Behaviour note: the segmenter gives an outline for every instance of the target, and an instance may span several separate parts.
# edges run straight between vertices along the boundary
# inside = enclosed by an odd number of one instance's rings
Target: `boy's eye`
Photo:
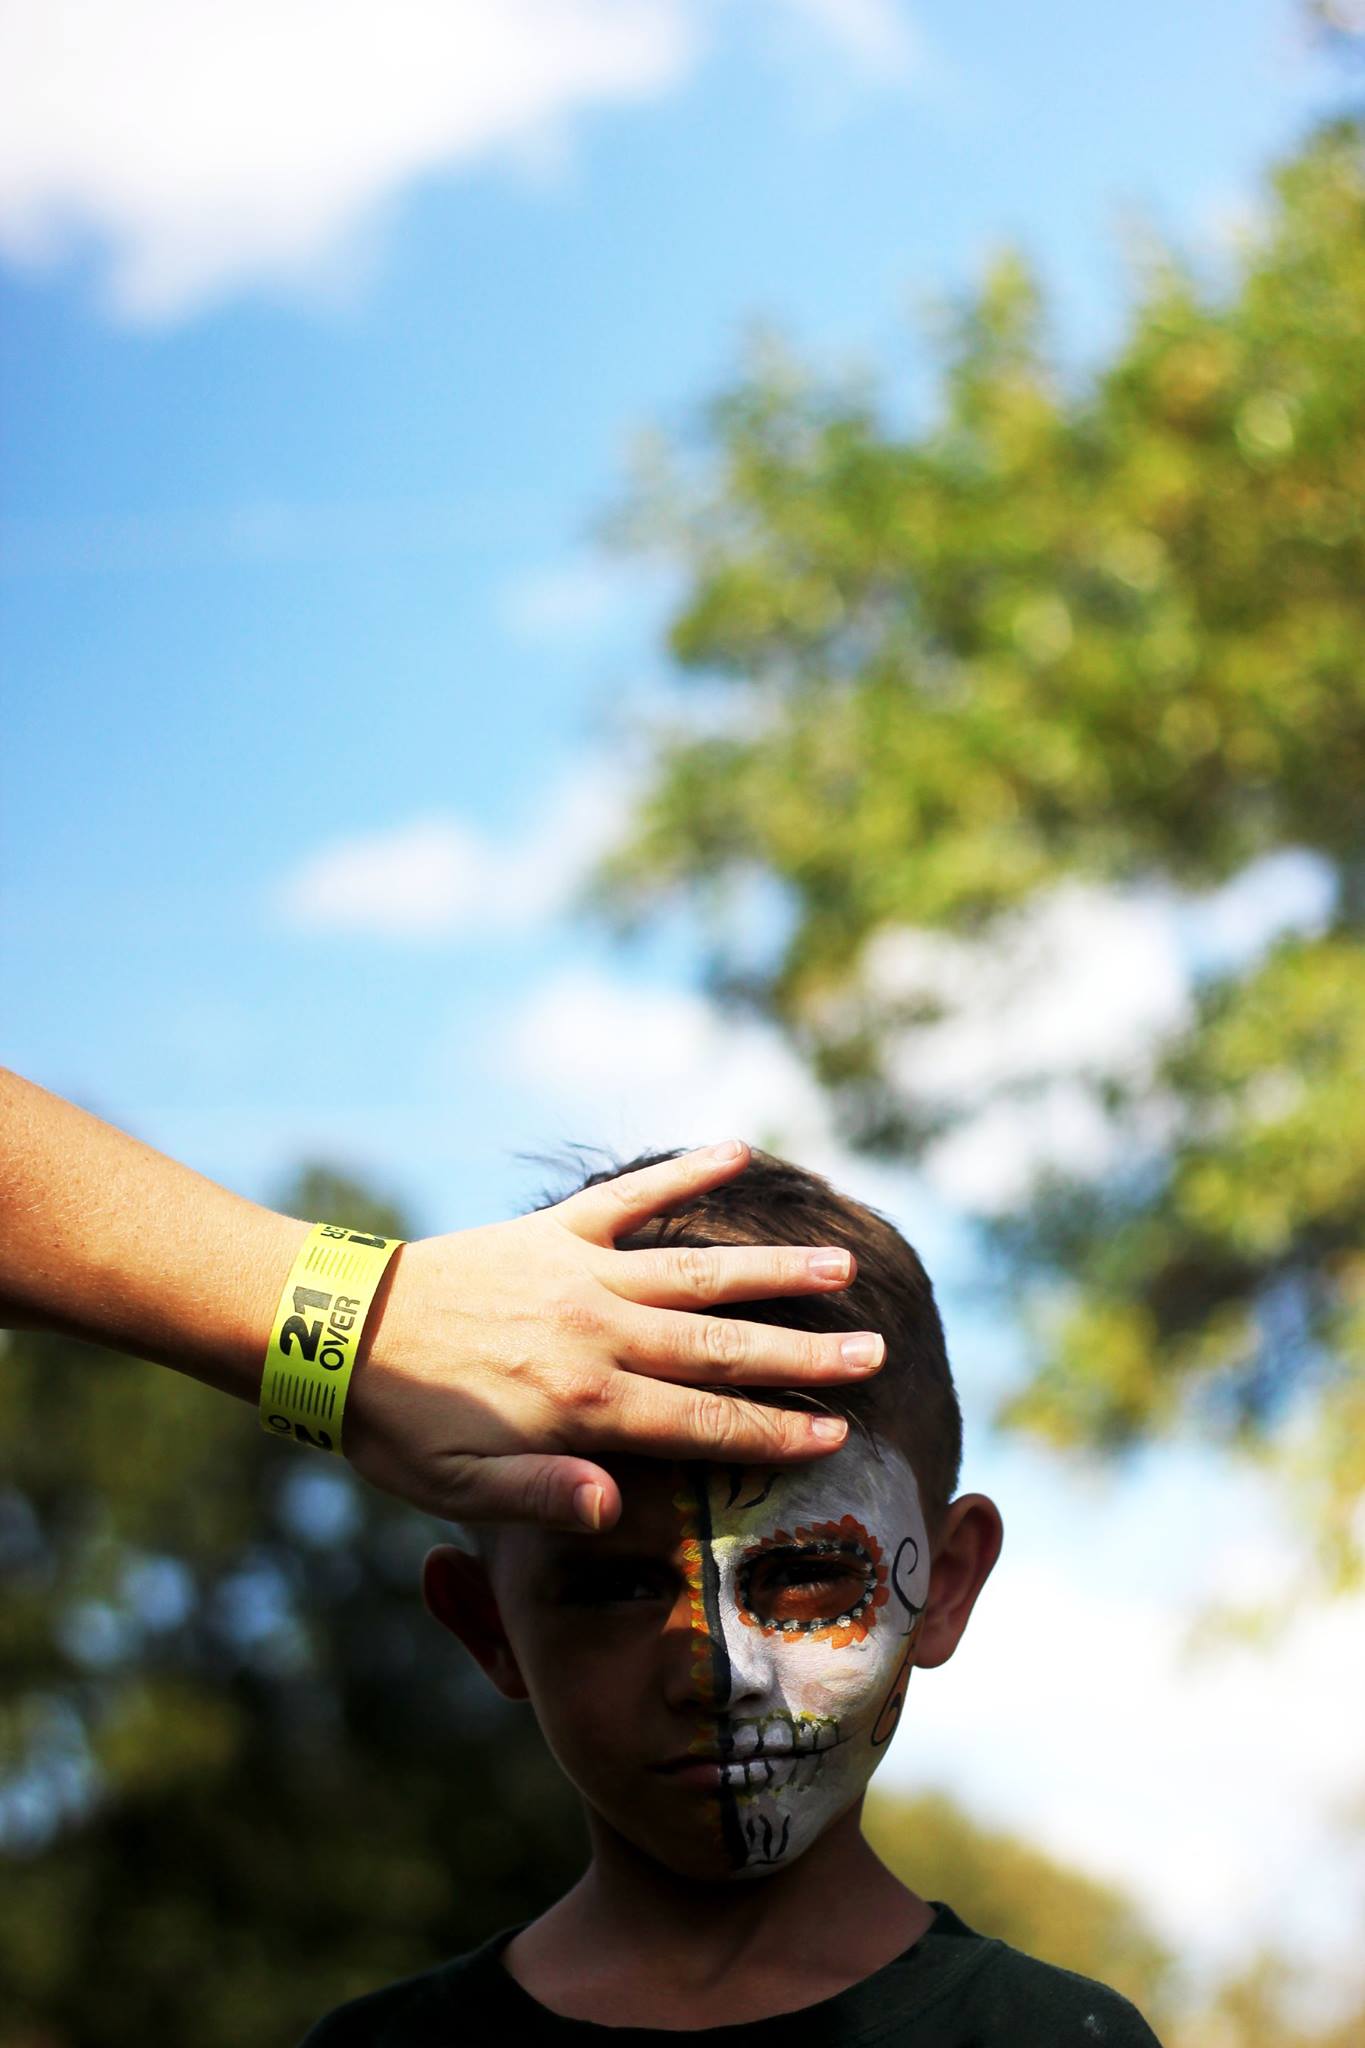
[[[745,1608],[760,1622],[795,1625],[802,1628],[818,1627],[860,1610],[875,1589],[875,1578],[866,1559],[851,1551],[781,1550],[767,1550],[748,1560],[740,1573],[740,1597]]]
[[[626,1559],[596,1561],[565,1571],[558,1587],[558,1597],[564,1604],[595,1607],[651,1600],[666,1596],[665,1575],[659,1568]]]

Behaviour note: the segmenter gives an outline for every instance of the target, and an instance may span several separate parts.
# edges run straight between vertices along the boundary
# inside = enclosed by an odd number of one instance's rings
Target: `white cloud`
[[[592,864],[603,854],[620,825],[614,777],[603,764],[577,766],[545,800],[535,829],[520,838],[501,839],[479,831],[453,815],[435,814],[323,845],[281,881],[274,892],[274,913],[293,929],[364,934],[406,941],[441,941],[472,932],[522,931],[561,913]]]
[[[1041,1173],[1049,1169],[1082,1177],[1099,1177],[1114,1161],[1118,1142],[1115,1129],[1091,1091],[1078,1084],[1058,1082],[1024,1098],[996,1100],[977,1110],[929,1148],[923,1164],[927,1179],[956,1207],[982,1215],[999,1215],[1019,1205]]]
[[[577,122],[597,107],[656,101],[691,76],[729,0],[385,0],[124,0],[4,0],[0,7],[0,253],[14,264],[51,265],[97,251],[112,311],[126,320],[168,320],[241,287],[288,280],[335,284],[394,196],[419,178],[491,161],[512,162],[535,184],[561,180]],[[851,69],[897,76],[911,64],[907,27],[891,0],[773,0],[776,18],[804,17]]]
[[[893,996],[928,987],[948,1006],[948,1016],[908,1039],[896,1078],[916,1093],[967,1098],[1004,1084],[1065,1072],[1083,1063],[1124,1064],[1142,1055],[1155,1032],[1178,1022],[1188,1004],[1186,979],[1169,911],[1156,897],[1120,897],[1097,888],[1071,884],[1059,888],[1033,911],[982,944],[938,933],[899,930],[880,935],[869,947],[864,971],[879,995]]]
[[[892,928],[869,944],[862,966],[864,985],[878,1006],[928,991],[945,1006],[942,1019],[906,1032],[892,1044],[886,1072],[907,1099],[925,1105],[948,1103],[965,1113],[954,1130],[928,1150],[923,1165],[931,1185],[963,1208],[989,1213],[1015,1205],[1039,1170],[1052,1167],[1089,1177],[1101,1174],[1135,1138],[1132,1120],[1120,1126],[1104,1109],[1090,1081],[1100,1075],[1147,1082],[1154,1054],[1191,1016],[1195,982],[1201,974],[1247,968],[1279,935],[1321,931],[1330,916],[1335,884],[1328,866],[1305,850],[1289,849],[1253,863],[1219,889],[1188,899],[1160,889],[1120,892],[1093,885],[1065,884],[981,943],[930,931]],[[1173,1112],[1150,1087],[1136,1115],[1139,1141],[1161,1143]]]
[[[874,943],[866,969],[880,997],[929,982],[952,1007],[949,1017],[906,1040],[900,1081],[918,1094],[972,1101],[1007,1083],[1042,1075],[1060,1081],[1074,1061],[1135,1059],[1156,1029],[1183,1014],[1187,991],[1169,921],[1154,905],[1115,907],[1096,893],[1069,889],[1008,942],[987,949],[930,933],[895,932]],[[829,1133],[829,1111],[810,1075],[776,1030],[751,1016],[730,1016],[695,991],[637,987],[596,972],[576,970],[540,987],[518,1026],[511,1045],[543,1083],[574,1094],[607,1092],[652,1114],[657,1105],[675,1106],[690,1094],[751,1101],[750,1117],[772,1114],[812,1135]],[[1081,1138],[1081,1107],[1055,1098],[1049,1107]],[[1029,1132],[1022,1110],[1016,1122],[1021,1144]]]
[[[593,969],[568,969],[540,984],[510,1023],[503,1038],[504,1067],[542,1094],[573,1107],[573,1115],[618,1150],[696,1142],[734,1132],[758,1140],[765,1132],[824,1134],[827,1115],[814,1083],[776,1035],[756,1021],[725,1017],[701,995],[684,990],[630,985]]]
[[[535,492],[509,490],[448,499],[296,501],[274,499],[147,515],[0,519],[0,574],[8,578],[87,572],[153,572],[199,565],[357,562],[370,566],[377,560],[453,552],[502,532],[515,542],[539,501]]]
[[[969,109],[976,120],[980,114],[980,86],[974,80],[968,92],[964,79],[926,35],[915,11],[901,0],[768,0],[765,13],[769,59],[784,79],[787,99],[806,134],[827,136],[860,120],[870,98],[889,92],[932,103],[939,118]]]
[[[590,556],[565,563],[529,571],[508,580],[500,594],[499,608],[505,627],[517,639],[532,645],[593,636],[618,614],[629,586],[624,571]]]
[[[828,1100],[778,1031],[755,1017],[729,1015],[695,990],[632,983],[595,968],[577,967],[556,972],[534,987],[515,1012],[499,1021],[490,1057],[500,1073],[515,1081],[524,1101],[526,1128],[542,1138],[547,1130],[601,1144],[622,1158],[646,1149],[706,1142],[734,1134],[798,1159],[893,1218],[935,1270],[946,1271],[962,1257],[954,1219],[916,1177],[848,1152],[833,1124]]]
[[[695,23],[684,0],[463,0],[242,0],[227,8],[206,0],[47,0],[40,6],[9,0],[0,16],[0,244],[13,261],[43,262],[66,256],[92,233],[110,254],[109,288],[116,311],[130,318],[161,319],[243,283],[307,272],[368,223],[387,196],[422,174],[539,146],[592,105],[644,101],[665,92],[690,70],[698,50]]]
[[[1190,966],[1201,973],[1219,973],[1243,969],[1278,938],[1292,932],[1313,935],[1323,932],[1330,920],[1337,891],[1333,870],[1321,857],[1303,848],[1286,848],[1250,863],[1220,888],[1178,906],[1175,915]]]
[[[922,1206],[935,1197],[958,1213],[997,1214],[1017,1205],[1045,1169],[1099,1178],[1136,1142],[1158,1148],[1168,1137],[1175,1110],[1149,1079],[1153,1054],[1191,1015],[1195,976],[1214,967],[1247,966],[1280,932],[1319,930],[1331,906],[1331,875],[1314,857],[1291,851],[1255,864],[1219,890],[1184,900],[1155,890],[1127,893],[1068,883],[984,943],[903,927],[881,933],[866,950],[861,976],[877,1007],[929,990],[946,1006],[942,1019],[892,1039],[887,1075],[906,1098],[927,1107],[946,1104],[960,1113],[951,1131],[926,1150],[916,1182],[892,1176],[897,1199],[913,1184]],[[526,1074],[613,1118],[631,1148],[715,1123],[716,1110],[732,1103],[742,1132],[754,1137],[766,1119],[865,1180],[868,1169],[838,1144],[820,1092],[780,1034],[751,1017],[724,1017],[698,993],[632,988],[597,974],[580,974],[543,986],[511,1040]],[[1093,1081],[1106,1075],[1135,1082],[1138,1101],[1121,1123],[1105,1109]],[[683,1113],[692,1102],[705,1113],[694,1126]]]
[[[368,932],[411,938],[439,938],[466,921],[481,921],[489,910],[486,887],[493,864],[487,847],[454,817],[432,816],[389,829],[329,843],[307,859],[282,885],[277,898],[285,921],[300,927]]]
[[[496,606],[503,629],[514,640],[534,648],[592,647],[596,651],[628,634],[632,662],[637,661],[640,644],[656,645],[662,640],[664,620],[681,597],[681,573],[675,565],[619,558],[605,550],[571,553],[560,559],[526,567],[508,576],[497,591]]]
[[[1070,883],[984,943],[918,930],[889,930],[872,942],[863,961],[863,979],[878,1005],[929,991],[945,1007],[943,1016],[894,1040],[886,1065],[889,1076],[906,1099],[927,1106],[946,1103],[964,1113],[953,1131],[928,1149],[923,1166],[930,1184],[956,1206],[988,1214],[1013,1205],[1044,1166],[1095,1175],[1111,1162],[1121,1137],[1078,1072],[1134,1073],[1156,1041],[1189,1014],[1189,979],[1170,907],[1156,895],[1124,896]],[[1159,1131],[1159,1104],[1145,1112],[1154,1136]]]
[[[895,4],[895,0],[781,0],[781,8],[809,22],[820,34],[842,48],[858,70],[883,82],[908,79],[919,71],[923,48],[905,9]]]

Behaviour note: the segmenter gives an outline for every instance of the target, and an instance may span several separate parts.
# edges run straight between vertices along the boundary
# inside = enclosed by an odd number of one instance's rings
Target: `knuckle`
[[[745,1402],[743,1415],[739,1420],[744,1434],[746,1453],[760,1457],[766,1454],[781,1454],[788,1446],[797,1423],[783,1411]]]
[[[599,1185],[610,1204],[624,1213],[632,1210],[639,1191],[639,1177],[637,1173],[626,1173],[617,1175]]]
[[[713,1296],[717,1290],[718,1268],[714,1253],[706,1248],[695,1246],[679,1247],[674,1254],[676,1280],[683,1290],[698,1296]]]
[[[589,1416],[599,1413],[610,1401],[613,1392],[609,1375],[593,1368],[576,1368],[568,1367],[556,1376],[555,1393],[563,1408],[574,1417]]]
[[[534,1469],[525,1482],[523,1497],[525,1507],[531,1518],[538,1521],[553,1520],[559,1505],[558,1475],[553,1465],[543,1464]]]
[[[549,1311],[550,1319],[559,1330],[570,1334],[592,1338],[601,1335],[605,1327],[605,1319],[602,1312],[578,1296],[563,1296],[554,1301]]]
[[[707,1363],[714,1370],[721,1373],[734,1372],[743,1362],[746,1349],[739,1324],[728,1318],[705,1317],[703,1321],[703,1341]]]
[[[524,1439],[538,1451],[565,1452],[592,1440],[602,1423],[612,1398],[611,1376],[589,1367],[570,1366],[557,1369],[543,1387],[544,1403],[534,1435]]]
[[[470,1510],[477,1480],[484,1461],[478,1454],[457,1452],[449,1455],[444,1461],[436,1491],[442,1504],[435,1511],[454,1520]]]
[[[691,1396],[689,1422],[695,1436],[713,1448],[724,1450],[731,1447],[738,1433],[737,1405],[733,1397],[697,1389]]]
[[[514,1388],[524,1390],[534,1385],[538,1376],[535,1362],[526,1350],[509,1348],[498,1362],[499,1377],[509,1391]]]

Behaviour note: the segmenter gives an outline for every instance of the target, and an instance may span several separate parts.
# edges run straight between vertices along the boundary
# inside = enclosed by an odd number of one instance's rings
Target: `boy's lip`
[[[763,1761],[782,1763],[823,1754],[839,1744],[840,1738],[826,1727],[815,1731],[810,1741],[799,1741],[794,1731],[787,1742],[774,1742],[761,1736],[749,1747],[739,1740],[728,1743],[724,1748],[691,1748],[651,1767],[655,1771],[666,1773],[681,1771],[695,1764],[727,1765],[754,1764]],[[822,1740],[821,1735],[828,1735],[830,1739]],[[741,1734],[749,1733],[748,1729],[741,1729]]]
[[[780,1786],[788,1782],[802,1766],[809,1766],[813,1775],[836,1743],[831,1743],[820,1749],[800,1752],[784,1751],[764,1755],[752,1754],[746,1757],[716,1752],[689,1752],[651,1767],[654,1772],[698,1786],[715,1789],[723,1785],[750,1790],[761,1790],[770,1785]]]

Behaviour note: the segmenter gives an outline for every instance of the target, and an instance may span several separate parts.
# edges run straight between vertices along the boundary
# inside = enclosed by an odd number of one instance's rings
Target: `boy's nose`
[[[722,1666],[725,1695],[721,1703],[729,1710],[761,1711],[771,1702],[774,1691],[773,1657],[770,1645],[760,1631],[744,1625],[733,1614],[727,1620],[720,1633],[724,1653]]]
[[[670,1649],[669,1684],[670,1704],[704,1705],[715,1711],[757,1708],[772,1692],[771,1652],[760,1632],[745,1627],[716,1604],[690,1599],[684,1593],[669,1620],[668,1635]]]

